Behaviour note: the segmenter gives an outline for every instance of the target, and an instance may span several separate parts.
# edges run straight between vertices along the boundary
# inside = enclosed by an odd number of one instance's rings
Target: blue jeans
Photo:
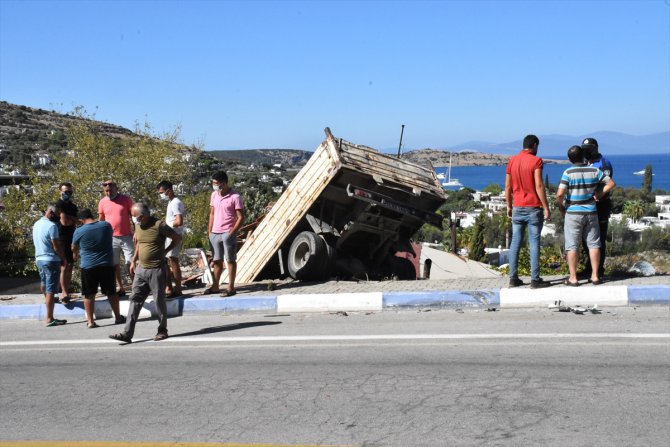
[[[512,216],[512,226],[513,232],[509,255],[509,277],[518,277],[518,256],[523,241],[524,231],[528,227],[531,268],[531,279],[536,281],[540,279],[540,268],[539,264],[541,231],[543,226],[543,209],[534,207],[513,207]]]
[[[41,286],[44,287],[46,294],[56,294],[59,292],[60,282],[61,265],[60,261],[53,261],[37,260],[36,265],[38,268],[40,278]]]

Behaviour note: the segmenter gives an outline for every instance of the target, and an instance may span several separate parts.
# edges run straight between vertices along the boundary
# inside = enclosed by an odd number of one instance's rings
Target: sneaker
[[[524,285],[523,281],[521,280],[517,277],[510,277],[509,284],[509,288],[519,287],[520,286]]]
[[[531,280],[530,288],[532,289],[545,288],[550,286],[550,283],[540,278],[539,280]]]
[[[126,322],[126,317],[124,316],[119,316],[119,317],[115,319],[115,324],[125,324]]]

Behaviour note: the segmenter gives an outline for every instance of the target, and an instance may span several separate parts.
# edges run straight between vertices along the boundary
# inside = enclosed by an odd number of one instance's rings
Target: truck
[[[330,129],[325,128],[326,139],[320,145],[255,229],[247,235],[238,253],[237,281],[243,283],[261,280],[291,277],[303,281],[320,281],[333,277],[367,279],[380,279],[394,277],[401,279],[417,279],[417,274],[413,262],[407,257],[396,256],[400,253],[409,253],[415,256],[410,239],[426,223],[441,229],[443,217],[436,212],[447,198],[431,165],[424,167],[333,136]]]

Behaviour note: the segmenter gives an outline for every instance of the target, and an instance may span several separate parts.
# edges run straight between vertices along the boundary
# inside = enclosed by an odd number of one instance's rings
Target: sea
[[[613,177],[617,185],[626,188],[630,187],[641,188],[643,180],[643,175],[634,175],[635,172],[643,171],[648,164],[652,165],[652,190],[660,189],[670,191],[670,153],[652,154],[620,155],[604,156],[612,163],[614,172]],[[477,190],[481,190],[493,182],[504,188],[506,166],[454,166],[451,170],[451,178],[459,180],[464,186]],[[544,164],[543,176],[548,175],[550,184],[558,184],[563,172],[571,165],[567,164]],[[447,175],[447,167],[436,168],[437,173],[443,172]],[[552,159],[562,159],[566,156],[547,156],[543,158]]]

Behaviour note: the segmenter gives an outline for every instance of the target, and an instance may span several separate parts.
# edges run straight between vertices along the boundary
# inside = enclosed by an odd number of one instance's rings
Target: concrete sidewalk
[[[631,278],[611,278],[604,285],[594,286],[583,281],[580,287],[562,286],[564,276],[544,277],[553,284],[549,288],[533,290],[527,286],[511,289],[507,288],[508,278],[465,278],[454,280],[382,281],[333,281],[318,283],[304,283],[296,281],[267,281],[239,286],[237,296],[223,299],[218,294],[202,296],[203,289],[188,289],[185,296],[167,301],[169,316],[205,313],[271,313],[360,311],[373,312],[387,310],[438,308],[543,307],[558,300],[570,305],[629,306],[670,304],[670,276],[662,276]],[[0,295],[0,319],[43,319],[45,314],[44,298],[38,293],[10,294]],[[83,300],[79,298],[67,306],[56,304],[55,316],[59,318],[79,319],[84,318]],[[103,296],[96,298],[96,318],[107,318],[112,316],[110,305]],[[145,305],[142,316],[148,317],[155,314],[154,304],[150,297]],[[127,314],[128,302],[121,300],[121,312]],[[527,285],[529,278],[522,278]]]

